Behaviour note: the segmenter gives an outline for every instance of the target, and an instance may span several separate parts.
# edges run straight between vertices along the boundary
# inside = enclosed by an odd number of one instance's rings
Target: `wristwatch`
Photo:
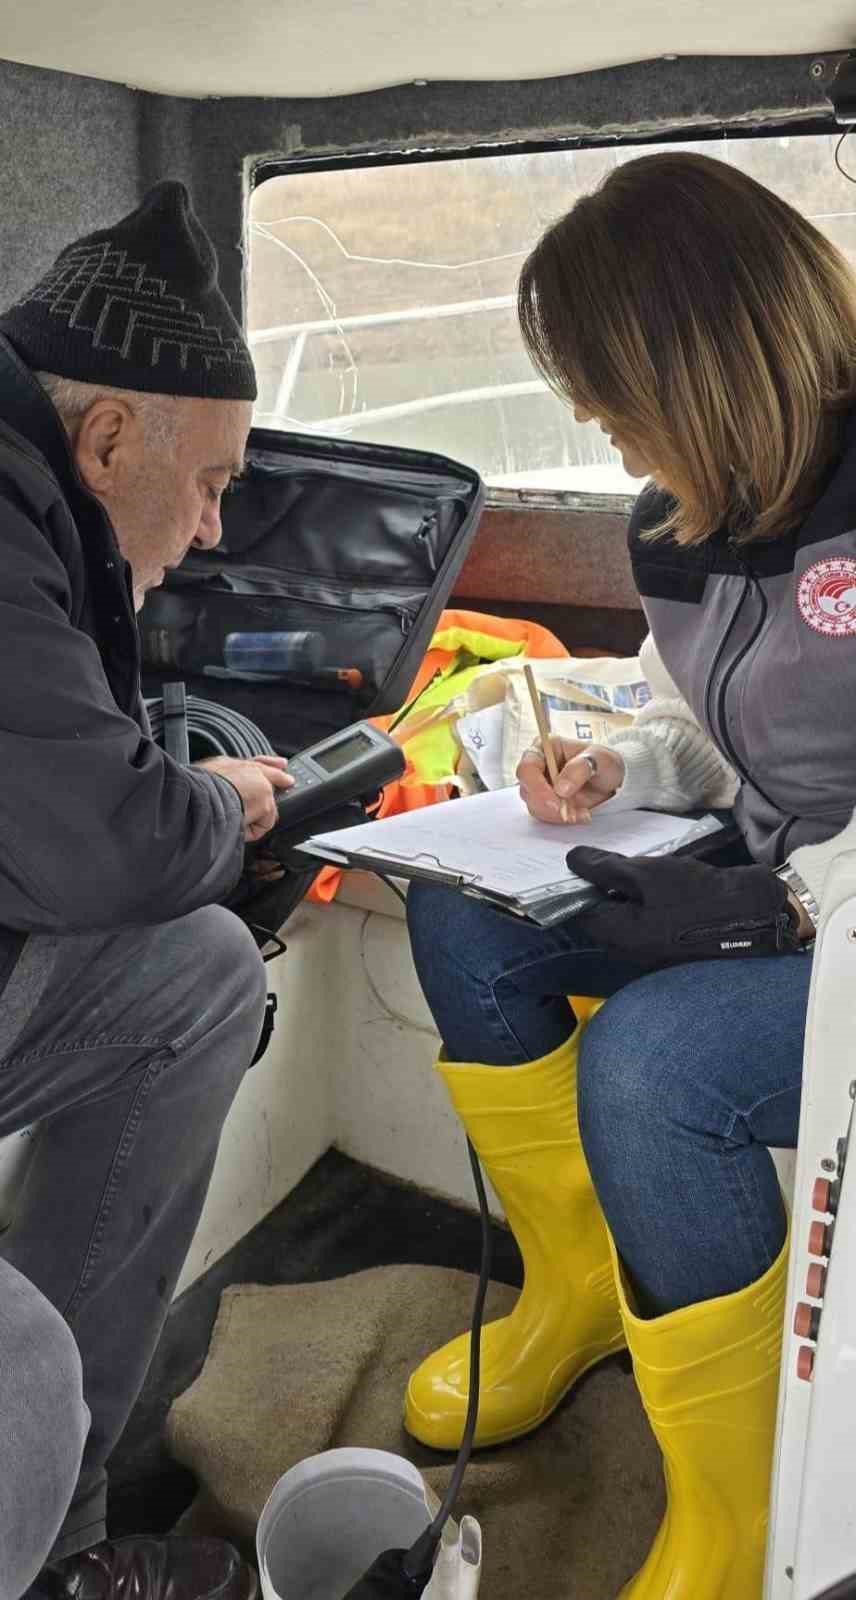
[[[816,932],[820,917],[820,909],[811,891],[803,879],[789,862],[775,870],[775,875],[781,879],[802,906],[811,922],[813,928]],[[814,937],[804,942],[803,948],[809,948],[814,942]]]

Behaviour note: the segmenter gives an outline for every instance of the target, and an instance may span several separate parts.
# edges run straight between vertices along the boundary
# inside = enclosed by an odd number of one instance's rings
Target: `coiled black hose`
[[[244,759],[276,753],[262,730],[244,715],[225,706],[190,694],[186,700],[188,730],[191,760],[199,760],[218,755]],[[164,724],[163,703],[160,698],[146,700],[153,738],[161,746],[164,742]]]

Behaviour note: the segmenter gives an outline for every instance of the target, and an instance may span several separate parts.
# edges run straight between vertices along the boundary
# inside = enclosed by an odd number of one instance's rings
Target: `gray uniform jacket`
[[[780,865],[798,846],[826,841],[848,825],[856,802],[856,412],[850,412],[844,428],[842,453],[804,524],[785,538],[735,547],[723,531],[697,546],[681,547],[668,537],[646,542],[641,534],[666,516],[670,504],[664,492],[651,485],[640,494],[631,519],[628,541],[635,579],[656,645],[666,668],[705,731],[741,779],[734,812],[754,859],[770,866]]]
[[[0,335],[0,857],[0,990],[4,986],[29,933],[70,933],[168,921],[225,897],[238,881],[243,864],[243,817],[240,796],[230,783],[212,774],[179,766],[152,741],[140,686],[139,647],[128,566],[120,553],[109,517],[77,475],[66,434],[49,399],[6,339]]]

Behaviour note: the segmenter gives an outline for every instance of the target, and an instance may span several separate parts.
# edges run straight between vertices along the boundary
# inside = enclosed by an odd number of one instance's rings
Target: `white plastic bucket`
[[[259,1520],[256,1543],[264,1600],[341,1600],[384,1549],[409,1547],[433,1519],[423,1478],[413,1464],[389,1452],[352,1448],[329,1451],[302,1461],[283,1476],[274,1487]],[[473,1600],[478,1593],[481,1568],[481,1534],[478,1524],[467,1516],[458,1527],[449,1522],[425,1600]]]

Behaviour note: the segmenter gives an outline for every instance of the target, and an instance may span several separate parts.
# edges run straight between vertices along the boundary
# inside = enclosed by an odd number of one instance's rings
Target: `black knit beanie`
[[[257,392],[253,362],[241,330],[219,286],[217,259],[211,240],[193,210],[189,192],[181,182],[165,181],[152,188],[138,209],[114,225],[67,245],[45,277],[0,317],[0,327],[29,369],[122,389],[205,398],[255,400]]]

